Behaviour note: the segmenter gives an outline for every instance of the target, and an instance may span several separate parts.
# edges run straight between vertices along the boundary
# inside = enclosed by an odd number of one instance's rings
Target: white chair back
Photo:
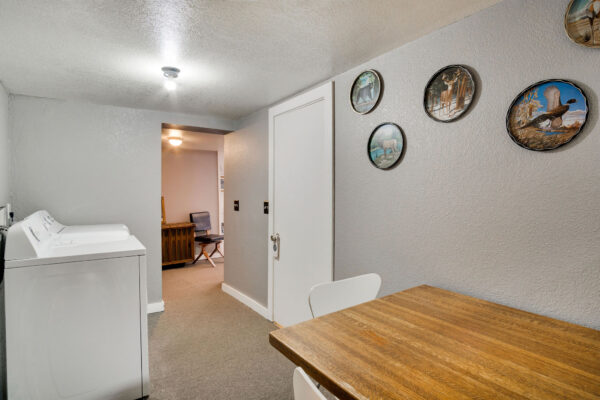
[[[382,280],[378,274],[372,273],[327,283],[318,284],[312,287],[309,296],[309,305],[314,318],[360,304],[375,299],[380,289]]]
[[[305,372],[299,367],[294,370],[293,378],[294,400],[327,400],[321,392],[317,388],[313,383]]]

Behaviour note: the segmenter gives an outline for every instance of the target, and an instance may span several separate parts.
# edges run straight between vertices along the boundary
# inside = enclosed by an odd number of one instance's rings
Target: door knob
[[[280,235],[277,233],[270,235],[270,238],[273,243],[273,257],[278,260],[279,259],[280,239]]]

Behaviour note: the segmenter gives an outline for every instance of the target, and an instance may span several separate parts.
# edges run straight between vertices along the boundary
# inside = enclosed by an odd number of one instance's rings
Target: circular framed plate
[[[369,138],[367,149],[369,159],[375,167],[386,170],[395,166],[401,159],[403,155],[405,146],[405,140],[403,131],[397,124],[389,122],[381,124],[374,129]]]
[[[513,141],[520,146],[530,150],[539,151],[553,150],[570,142],[583,128],[587,120],[588,110],[587,98],[581,88],[569,81],[557,79],[541,81],[530,86],[521,92],[512,103],[507,113],[506,122],[507,131]]]
[[[600,0],[571,0],[566,10],[564,22],[566,32],[570,39],[576,43],[587,47],[600,48]]]
[[[366,70],[357,76],[352,85],[350,96],[351,105],[354,111],[360,114],[366,114],[375,109],[379,102],[382,92],[382,80],[378,72],[374,70]]]
[[[445,123],[455,121],[465,114],[470,107],[475,94],[476,88],[475,82],[470,72],[465,66],[459,65],[451,65],[443,68],[435,73],[426,86],[424,94],[424,108],[428,116],[437,121]]]

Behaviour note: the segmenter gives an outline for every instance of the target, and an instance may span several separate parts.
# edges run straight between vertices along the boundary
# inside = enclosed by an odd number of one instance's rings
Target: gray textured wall
[[[4,204],[9,201],[9,140],[8,131],[9,127],[8,106],[8,101],[9,97],[7,92],[0,82],[0,205]],[[0,284],[0,398],[6,398],[6,360],[5,321],[4,298],[4,284]],[[3,233],[0,233],[0,263],[4,263],[3,240]]]
[[[9,145],[8,126],[9,122],[8,109],[8,93],[0,82],[0,205],[6,204],[9,200]]]
[[[581,47],[569,41],[562,26],[567,0],[507,0],[491,8],[379,57],[335,78],[336,84],[336,218],[335,279],[373,271],[383,277],[383,295],[425,283],[600,329],[600,135],[598,123],[600,50]],[[570,144],[556,151],[540,153],[522,149],[512,142],[505,130],[506,111],[514,97],[531,83],[548,78],[566,78],[577,82],[587,93],[591,111],[586,130]],[[480,94],[470,113],[456,123],[438,123],[425,116],[422,104],[424,86],[433,73],[443,66],[454,63],[467,64],[477,73]],[[366,154],[367,140],[373,128],[383,121],[397,122],[405,132],[408,146],[403,161],[392,171],[381,171],[371,166]],[[365,68],[374,68],[382,74],[385,90],[379,107],[369,115],[361,116],[352,111],[347,99],[353,79]]]
[[[142,110],[22,96],[10,96],[11,127],[10,131],[12,160],[11,183],[11,196],[17,218],[22,218],[39,209],[46,209],[64,224],[126,223],[148,250],[148,295],[150,303],[159,302],[162,297],[160,227],[161,213],[160,203],[161,187],[161,122],[225,129],[233,129],[234,122],[218,118]]]
[[[564,34],[563,19],[567,2],[559,0],[507,0],[491,8],[399,48],[333,78],[336,84],[335,217],[335,279],[373,271],[383,275],[383,295],[425,283],[600,329],[600,173],[598,107],[600,51],[576,46]],[[267,233],[267,222],[248,212],[243,200],[240,214],[231,212],[233,199],[267,197],[267,151],[268,129],[267,110],[263,110],[242,121],[243,130],[226,136],[234,153],[227,154],[226,218],[229,242],[241,243],[239,252],[228,246],[225,281],[258,301],[266,305],[267,253],[264,238]],[[519,92],[536,81],[552,78],[572,79],[586,91],[591,109],[586,129],[571,144],[552,152],[541,153],[524,150],[513,143],[505,131],[505,117],[508,106]],[[441,67],[458,62],[475,71],[479,93],[470,112],[462,120],[448,124],[437,123],[425,115],[422,104],[424,88],[431,75]],[[366,156],[367,140],[373,128],[385,120],[398,123],[406,132],[407,148],[403,162],[391,171],[376,170]],[[383,76],[385,90],[380,106],[364,117],[352,112],[347,99],[353,79],[366,68],[376,68]],[[235,157],[252,157],[245,162]]]
[[[238,130],[225,136],[225,240],[227,247],[225,261],[225,282],[263,305],[267,306],[267,251],[268,215],[262,213],[263,202],[268,200],[268,111],[264,108],[240,121]],[[233,200],[240,200],[240,212],[233,211]]]

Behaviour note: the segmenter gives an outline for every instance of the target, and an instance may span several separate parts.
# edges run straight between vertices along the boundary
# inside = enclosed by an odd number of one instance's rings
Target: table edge
[[[335,383],[336,382],[323,372],[297,355],[292,349],[279,340],[276,335],[279,330],[274,330],[269,333],[269,343],[282,354],[297,366],[302,368],[305,372],[319,383],[340,400],[360,400],[360,398],[354,396],[341,386]]]

